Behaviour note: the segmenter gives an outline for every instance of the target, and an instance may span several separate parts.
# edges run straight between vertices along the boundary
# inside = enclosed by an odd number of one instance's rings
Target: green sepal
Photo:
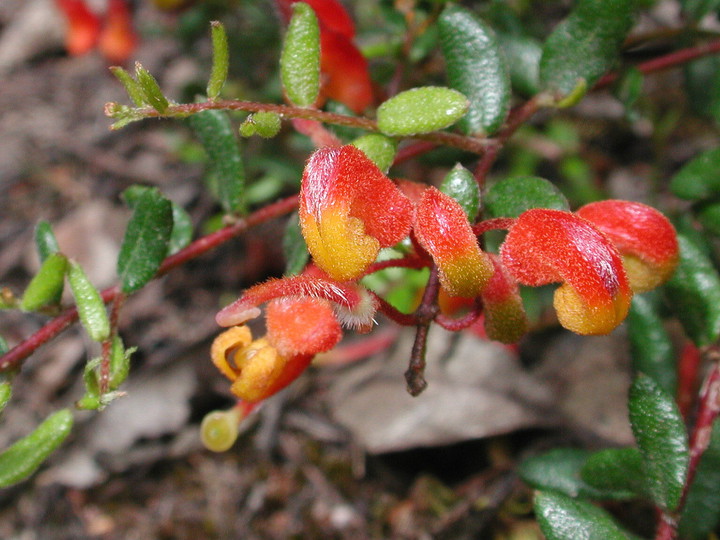
[[[575,499],[561,493],[540,491],[535,494],[534,507],[538,522],[543,533],[548,540],[576,540],[580,538],[584,540],[627,540],[637,538],[621,528],[606,511],[587,502]]]
[[[632,430],[643,458],[643,468],[645,481],[648,491],[657,505],[667,511],[674,511],[679,503],[686,477],[689,458],[688,441],[684,421],[673,398],[662,390],[652,378],[640,373],[635,379],[630,389],[628,405]]]
[[[206,110],[191,116],[188,120],[193,130],[204,148],[208,158],[208,172],[206,176],[206,184],[209,190],[227,213],[243,214],[246,212],[245,191],[245,173],[243,161],[237,139],[228,115],[225,111],[217,110]]]
[[[469,101],[463,94],[455,90],[444,87],[427,86],[411,89],[398,94],[381,104],[377,111],[377,122],[380,132],[392,136],[409,136],[426,133],[446,128],[455,123],[467,113],[469,105]]]
[[[300,274],[309,261],[309,254],[306,243],[302,234],[297,211],[290,216],[286,226],[282,244],[286,262],[286,269],[284,275],[289,276]]]
[[[463,209],[470,222],[473,223],[478,214],[480,206],[480,190],[476,180],[472,173],[458,162],[445,177],[440,186],[440,191],[451,197],[458,202]]]
[[[109,69],[114,76],[122,83],[128,95],[135,105],[137,107],[143,107],[150,104],[145,97],[144,92],[139,83],[124,69],[118,66],[111,66]]]
[[[110,324],[104,303],[99,293],[89,280],[81,266],[71,260],[67,274],[69,283],[76,305],[80,322],[90,337],[97,342],[103,342],[110,335]]]
[[[227,37],[224,26],[218,21],[211,21],[211,38],[213,50],[211,74],[207,86],[207,95],[210,100],[215,100],[219,95],[227,79],[229,64],[229,54]]]
[[[37,223],[34,233],[34,239],[37,251],[41,262],[43,262],[51,255],[59,251],[59,246],[50,224],[46,221],[42,220]]]
[[[578,87],[578,81],[584,80],[587,88],[591,88],[599,78],[609,70],[618,58],[621,46],[627,34],[633,25],[635,4],[635,0],[579,0],[568,17],[555,28],[544,44],[540,65],[540,80],[543,88],[566,96]]]
[[[546,208],[569,211],[569,203],[563,194],[554,184],[540,177],[527,176],[508,178],[494,184],[488,189],[483,198],[484,209],[487,217],[515,217],[532,208]]]
[[[0,454],[0,487],[9,487],[22,481],[34,473],[49,456],[67,437],[72,429],[73,421],[72,412],[67,408],[54,413],[47,418],[30,434],[14,443]]]
[[[671,179],[670,188],[675,195],[681,198],[691,200],[698,200],[708,198],[720,194],[720,176],[717,172],[720,168],[720,147],[708,150],[695,157],[681,168]]]
[[[699,347],[710,345],[720,337],[720,278],[705,248],[694,238],[683,232],[678,232],[679,262],[673,275],[663,287],[669,302],[688,336]]]
[[[469,108],[467,113],[458,123],[459,128],[466,134],[492,134],[500,128],[508,113],[511,91],[509,72],[497,38],[492,28],[468,9],[449,3],[442,12],[438,20],[438,25],[441,48],[446,61],[446,67],[450,86],[465,95],[469,101]]]
[[[658,311],[657,303],[653,294],[634,295],[627,319],[627,323],[633,367],[633,371],[643,373],[653,378],[664,391],[671,395],[675,395],[677,386],[677,368],[676,355],[671,338],[663,325],[663,321]]]
[[[32,279],[25,290],[20,304],[20,308],[25,311],[34,311],[48,305],[57,304],[61,298],[64,284],[64,280],[68,265],[68,260],[62,253],[53,253],[45,259],[37,273]]]
[[[134,207],[133,214],[126,229],[117,262],[117,271],[121,281],[121,290],[125,293],[131,293],[141,288],[154,277],[168,253],[169,243],[173,227],[173,219],[172,206],[169,200],[162,196],[157,189],[147,189],[137,200]]]
[[[373,161],[378,168],[386,174],[395,159],[397,148],[397,141],[382,134],[372,133],[367,134],[355,139],[351,144],[362,150],[371,161]]]
[[[312,8],[304,2],[297,2],[292,5],[293,13],[285,37],[280,59],[280,71],[282,83],[286,96],[292,104],[303,107],[313,106],[318,97],[320,85],[320,33],[318,20]]]
[[[163,94],[157,81],[148,70],[143,67],[138,61],[135,65],[135,75],[139,86],[143,93],[144,101],[154,108],[160,114],[164,113],[169,108],[169,103],[167,99]]]

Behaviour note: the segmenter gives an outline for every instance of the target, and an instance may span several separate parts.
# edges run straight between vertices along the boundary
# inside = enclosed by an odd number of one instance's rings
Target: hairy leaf
[[[539,177],[529,176],[522,176],[505,179],[491,186],[487,191],[483,200],[487,217],[516,217],[525,211],[532,208],[546,208],[569,211],[569,202],[559,189],[549,181]]]
[[[290,102],[296,105],[305,107],[312,105],[317,99],[320,86],[320,36],[319,25],[316,15],[310,6],[302,2],[298,2],[293,5],[293,14],[285,38],[280,60],[280,70],[283,87]]]
[[[33,311],[47,305],[59,302],[62,294],[65,275],[68,265],[67,257],[59,253],[53,253],[45,259],[38,272],[33,278],[24,292],[20,306],[25,311]]]
[[[384,102],[377,110],[377,121],[379,130],[386,135],[397,136],[408,136],[436,131],[448,127],[456,122],[467,112],[469,105],[467,98],[459,92],[450,88],[429,86],[412,89],[402,92]]]
[[[110,335],[110,325],[104,303],[99,293],[89,280],[81,266],[71,260],[67,275],[71,290],[76,303],[79,319],[88,334],[94,341],[102,342]]]
[[[213,100],[218,97],[225,83],[227,77],[229,64],[229,55],[227,37],[224,26],[219,21],[211,21],[211,36],[213,48],[212,66],[207,88],[207,95],[209,99]]]
[[[702,153],[683,166],[672,178],[670,186],[674,194],[682,198],[692,200],[704,199],[720,193],[720,175],[716,174],[720,166],[720,148],[715,148]]]
[[[463,209],[469,220],[472,224],[477,216],[480,206],[480,192],[478,184],[471,172],[458,163],[445,177],[440,186],[440,191],[448,195],[457,201]]]
[[[632,448],[612,448],[599,451],[589,456],[581,470],[581,478],[590,485],[599,490],[605,490],[626,494],[626,498],[643,497],[647,496],[647,490],[644,482],[643,459],[638,449]]]

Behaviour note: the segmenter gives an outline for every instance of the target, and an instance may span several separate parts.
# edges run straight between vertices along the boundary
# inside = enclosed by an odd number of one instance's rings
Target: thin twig
[[[427,341],[430,325],[438,312],[437,299],[440,287],[437,267],[433,265],[431,269],[431,273],[423,295],[422,301],[415,314],[417,318],[416,334],[407,371],[405,373],[408,392],[413,396],[419,395],[427,386],[424,376]]]

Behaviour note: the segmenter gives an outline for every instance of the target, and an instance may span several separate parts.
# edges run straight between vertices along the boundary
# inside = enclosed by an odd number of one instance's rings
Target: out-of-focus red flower
[[[55,0],[57,6],[65,17],[68,25],[65,42],[65,46],[68,53],[74,56],[85,54],[94,48],[97,44],[100,36],[101,26],[100,18],[93,12],[89,9],[83,0]]]
[[[605,200],[589,204],[579,209],[576,213],[591,222],[611,239],[621,254],[632,287],[635,292],[643,292],[653,289],[668,280],[673,273],[678,262],[679,252],[676,231],[667,218],[654,208],[640,203],[621,200]]]
[[[467,217],[461,206],[455,200],[433,187],[429,187],[423,193],[417,205],[413,230],[422,247],[429,253],[439,270],[440,283],[451,295],[471,298],[478,296],[493,274],[493,265],[488,256],[480,250],[478,243]]]
[[[588,221],[570,212],[546,209],[531,209],[520,215],[512,226],[501,248],[502,262],[517,281],[525,285],[536,286],[557,282],[563,283],[555,292],[554,303],[560,323],[565,327],[579,334],[607,334],[624,320],[629,309],[632,293],[619,253],[611,241]]]
[[[315,263],[333,279],[343,281],[358,279],[376,258],[380,248],[392,246],[409,234],[413,211],[411,203],[362,151],[350,144],[337,148],[323,148],[315,152],[308,161],[302,179],[299,213],[302,232]]]
[[[129,6],[125,0],[109,0],[108,6],[103,27],[98,46],[100,51],[109,62],[120,64],[127,62],[137,45],[137,37],[132,22],[132,16]]]
[[[318,18],[320,24],[330,31],[343,35],[349,39],[355,38],[355,30],[354,23],[342,4],[336,0],[277,0],[277,4],[283,18],[286,22],[289,21],[292,15],[292,4],[298,1],[302,1],[309,5],[313,10]]]

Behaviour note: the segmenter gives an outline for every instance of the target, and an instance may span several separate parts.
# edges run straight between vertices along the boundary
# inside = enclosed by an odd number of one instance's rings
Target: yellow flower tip
[[[255,341],[243,349],[236,351],[234,357],[234,362],[238,369],[238,375],[232,385],[231,390],[234,395],[243,400],[251,403],[263,400],[271,395],[275,381],[280,377],[287,361],[276,349],[268,344],[267,339],[263,338]]]
[[[593,306],[589,305],[569,284],[565,283],[554,292],[554,305],[560,324],[569,330],[582,335],[607,335],[623,322],[627,315],[633,293],[621,290],[611,299]]]
[[[453,296],[468,298],[473,298],[479,295],[491,278],[494,270],[492,263],[486,255],[476,248],[461,255],[443,260],[436,260],[438,267],[441,285]]]
[[[639,257],[625,253],[622,257],[624,266],[627,274],[630,285],[634,292],[641,293],[649,291],[665,283],[673,274],[678,261],[677,257],[667,262],[661,266],[650,264]]]
[[[378,240],[366,234],[363,222],[359,219],[348,215],[347,210],[340,207],[324,209],[319,223],[311,214],[302,214],[301,219],[302,231],[307,243],[308,249],[318,267],[322,269],[333,279],[340,281],[350,281],[360,278],[365,270],[376,258],[380,248]]]
[[[485,316],[484,327],[488,338],[506,344],[510,344],[517,343],[525,334],[528,330],[528,321],[521,302],[517,302],[515,298],[511,298],[505,301],[491,304],[486,303],[484,312]]]
[[[233,357],[235,351],[242,349],[249,345],[252,341],[252,335],[249,329],[245,326],[235,326],[218,335],[213,342],[211,348],[211,358],[215,366],[231,381],[235,380],[238,375],[238,370],[229,363],[228,359]]]

